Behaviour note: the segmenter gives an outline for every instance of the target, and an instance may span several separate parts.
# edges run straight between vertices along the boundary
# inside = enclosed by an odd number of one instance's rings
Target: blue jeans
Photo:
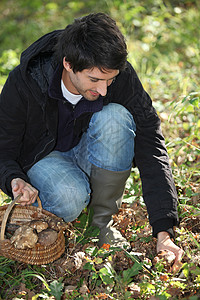
[[[136,126],[132,116],[128,110],[119,104],[111,103],[103,108],[100,112],[94,113],[90,121],[88,130],[83,134],[79,144],[72,149],[66,152],[54,151],[39,161],[27,172],[31,183],[39,192],[39,196],[41,200],[43,208],[62,218],[67,222],[72,221],[79,216],[81,212],[88,204],[90,200],[90,173],[92,164],[101,168],[112,171],[125,171],[131,168],[134,155],[134,142]]]

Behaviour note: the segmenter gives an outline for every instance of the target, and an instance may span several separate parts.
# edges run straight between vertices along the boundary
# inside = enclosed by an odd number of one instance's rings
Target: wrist
[[[157,237],[157,234],[160,232],[168,232],[171,238],[175,237],[174,236],[174,229],[173,231],[174,224],[174,220],[170,218],[163,218],[165,219],[160,219],[155,222],[152,225],[151,223],[153,231],[152,233],[154,237]]]
[[[170,234],[168,232],[164,231],[160,232],[157,234],[157,240],[160,241],[170,238]]]

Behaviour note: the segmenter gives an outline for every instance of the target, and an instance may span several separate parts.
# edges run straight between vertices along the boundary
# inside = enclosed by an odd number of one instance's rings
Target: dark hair
[[[127,52],[127,48],[124,37],[117,26],[115,21],[107,15],[103,13],[93,13],[78,19],[75,19],[73,23],[67,26],[60,36],[56,48],[56,55],[59,62],[62,62],[64,57],[66,57],[66,61],[70,62],[72,68],[74,72],[81,71],[84,69],[89,69],[93,67],[97,67],[102,70],[109,69],[123,70],[126,66]]]

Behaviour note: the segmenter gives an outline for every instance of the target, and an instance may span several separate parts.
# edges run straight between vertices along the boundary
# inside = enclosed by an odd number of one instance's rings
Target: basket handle
[[[8,217],[13,207],[19,200],[22,195],[23,194],[20,194],[13,200],[12,201],[7,208],[5,214],[4,214],[1,227],[0,240],[3,241],[4,239],[5,230]],[[42,209],[42,206],[41,201],[39,197],[37,197],[37,200],[39,209]]]
[[[37,200],[39,209],[42,209],[42,204],[40,199],[38,195],[37,198]]]

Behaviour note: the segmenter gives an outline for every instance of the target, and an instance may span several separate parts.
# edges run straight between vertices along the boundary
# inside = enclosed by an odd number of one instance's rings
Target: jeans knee
[[[48,192],[48,196],[46,193],[40,192],[40,200],[41,198],[43,208],[51,212],[62,219],[67,222],[71,222],[75,220],[80,214],[85,207],[89,204],[90,198],[90,194],[87,190],[86,188],[76,187],[78,188],[72,188],[68,187],[67,189],[62,186],[62,188],[59,188],[51,192],[51,191]]]
[[[79,187],[76,188],[78,189],[74,189],[70,191],[70,195],[69,193],[67,196],[65,192],[65,204],[62,210],[61,215],[62,213],[62,217],[66,222],[70,222],[76,219],[81,213],[85,207],[89,204],[90,198],[90,194],[86,189]]]
[[[108,106],[104,106],[103,110],[99,112],[94,114],[91,120],[88,134],[89,138],[89,156],[90,162],[99,167],[107,169],[113,171],[122,171],[127,170],[131,168],[132,162],[134,155],[134,140],[136,132],[136,126],[132,116],[130,112],[126,108],[119,104],[111,103]]]
[[[90,133],[93,138],[98,138],[99,140],[107,138],[112,142],[116,142],[122,140],[127,142],[127,138],[135,138],[136,128],[135,123],[131,114],[126,108],[119,104],[114,103],[110,103],[110,104],[104,107],[102,111],[95,113],[91,120],[90,125]]]

